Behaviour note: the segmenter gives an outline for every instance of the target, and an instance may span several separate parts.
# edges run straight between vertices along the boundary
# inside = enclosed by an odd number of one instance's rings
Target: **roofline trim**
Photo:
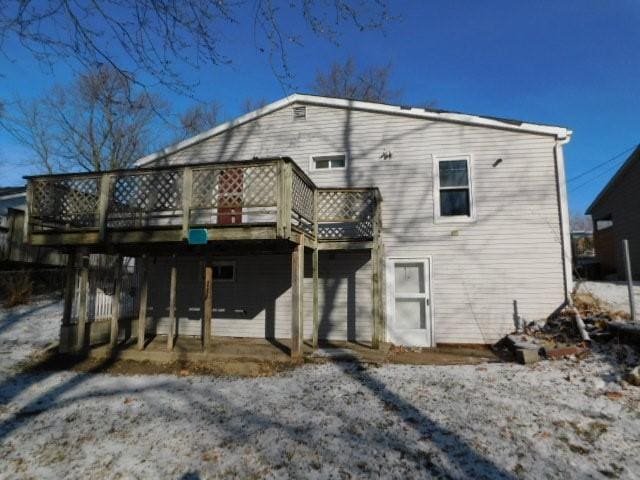
[[[518,125],[496,119],[461,113],[428,111],[422,108],[400,106],[362,101],[295,93],[270,104],[212,128],[209,130],[141,158],[135,162],[138,167],[182,150],[216,135],[281,109],[293,103],[360,110],[372,112],[459,123],[520,132],[540,134],[553,136],[560,140],[570,138],[572,131],[563,127],[534,124],[524,122]]]
[[[12,198],[26,197],[26,191],[23,191],[23,192],[8,194],[4,195],[0,195],[0,199],[5,200],[14,199]]]
[[[634,150],[612,177],[602,189],[586,210],[585,214],[591,215],[593,209],[611,189],[617,181],[636,159],[636,157],[640,158],[640,144],[638,144]]]

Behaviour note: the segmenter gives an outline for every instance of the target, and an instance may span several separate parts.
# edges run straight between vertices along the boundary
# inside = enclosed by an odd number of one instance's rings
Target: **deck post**
[[[143,350],[145,346],[146,319],[148,295],[149,262],[149,258],[144,254],[140,263],[141,273],[141,278],[139,306],[138,325],[137,346],[138,350]]]
[[[291,163],[282,159],[278,165],[278,177],[277,200],[277,235],[282,238],[291,239],[291,220],[293,172]]]
[[[122,255],[117,255],[117,256],[113,271],[114,275],[114,293],[112,299],[111,306],[112,310],[111,314],[110,335],[110,348],[113,349],[116,347],[118,338],[120,314],[121,308],[120,299],[122,287],[122,263],[123,259]]]
[[[318,276],[319,264],[319,251],[316,244],[313,250],[312,257],[313,292],[313,322],[312,345],[314,350],[318,348],[319,326],[319,280]]]
[[[177,273],[177,269],[175,256],[173,256],[171,261],[170,274],[169,310],[169,322],[167,344],[167,350],[172,351],[174,347],[176,328],[176,293]]]
[[[71,322],[71,318],[75,293],[76,276],[75,275],[75,267],[77,255],[73,252],[68,254],[68,258],[65,270],[65,281],[64,302],[62,322],[62,325],[69,325]]]
[[[108,174],[102,174],[100,178],[100,188],[98,206],[98,208],[99,241],[104,241],[106,236],[107,218],[109,198],[112,175]]]
[[[209,258],[207,258],[204,271],[204,280],[203,323],[203,347],[205,351],[208,350],[211,344],[212,332],[212,322],[213,300],[213,268]]]
[[[373,322],[372,335],[372,348],[379,349],[383,333],[383,324],[382,315],[383,311],[382,302],[382,273],[381,238],[381,226],[380,199],[376,195],[375,209],[373,219],[373,243],[371,252],[372,272],[372,318]]]
[[[70,344],[69,331],[70,327],[74,301],[75,301],[76,273],[76,268],[75,270],[77,256],[75,251],[71,253],[69,253],[65,270],[65,279],[64,302],[62,321],[62,324],[60,340],[60,351],[65,353],[70,351],[74,347]]]
[[[315,188],[313,194],[314,207],[313,218],[314,223],[313,225],[314,243],[312,257],[313,296],[313,322],[312,343],[312,347],[314,350],[318,348],[319,324],[319,291],[318,293],[319,283],[318,273],[319,267],[319,250],[318,246],[319,240],[318,209],[319,194],[317,188]]]
[[[291,336],[291,357],[295,359],[302,357],[303,337],[304,288],[304,234],[299,234],[299,243],[294,246],[292,253],[292,274],[291,278],[292,288],[292,313]]]
[[[190,214],[192,194],[192,183],[193,173],[191,167],[184,167],[183,174],[182,199],[182,209],[183,213],[182,222],[182,238],[187,240],[190,220]]]
[[[79,293],[79,299],[77,327],[76,350],[77,352],[83,351],[86,345],[86,326],[88,314],[89,279],[89,256],[85,249],[83,250],[81,258]]]
[[[32,181],[27,182],[26,190],[25,207],[23,221],[23,243],[30,243],[31,239],[31,233],[30,222],[31,210],[33,202],[33,194]],[[14,237],[10,235],[9,239],[11,240]]]

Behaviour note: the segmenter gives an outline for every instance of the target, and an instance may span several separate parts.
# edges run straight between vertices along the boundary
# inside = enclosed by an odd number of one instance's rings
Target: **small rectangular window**
[[[311,157],[311,170],[320,170],[343,169],[346,167],[346,155],[342,154],[334,154],[332,155],[320,155]]]
[[[234,262],[216,262],[212,265],[213,273],[213,277],[214,281],[225,282],[234,282],[236,277],[236,267]]]
[[[471,190],[470,167],[468,158],[454,158],[450,159],[436,159],[437,167],[434,169],[436,190],[435,194],[437,198],[436,207],[436,217],[444,219],[463,219],[472,217],[472,195]]]

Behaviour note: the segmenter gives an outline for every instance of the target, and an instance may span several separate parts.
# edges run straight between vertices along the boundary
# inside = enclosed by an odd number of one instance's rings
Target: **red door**
[[[222,171],[218,177],[218,195],[217,224],[238,224],[242,223],[243,178],[243,170],[239,168],[230,168]]]

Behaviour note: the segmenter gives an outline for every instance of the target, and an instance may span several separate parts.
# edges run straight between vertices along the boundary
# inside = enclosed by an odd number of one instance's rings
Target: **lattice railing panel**
[[[373,238],[374,234],[373,221],[376,205],[375,193],[370,190],[320,190],[318,194],[318,229],[320,238],[331,240]]]
[[[118,226],[137,225],[145,222],[150,214],[157,214],[163,212],[174,212],[182,209],[182,186],[183,170],[162,170],[154,172],[132,173],[120,174],[111,182],[111,188],[108,215],[108,226]]]
[[[35,179],[31,182],[32,194],[32,200],[30,208],[31,219],[46,223],[60,224],[67,228],[90,228],[97,227],[98,219],[97,209],[100,190],[100,178],[97,174],[89,176]]]
[[[324,191],[320,190],[318,201],[318,213],[319,221],[336,221],[349,220],[354,221],[369,218],[373,215],[375,203],[375,198],[372,191],[352,191],[328,190]]]
[[[308,220],[313,222],[314,212],[314,196],[312,187],[305,182],[303,180],[299,175],[294,172],[292,187],[292,207],[294,211]]]
[[[318,227],[318,234],[320,239],[325,240],[358,239],[366,239],[373,238],[373,224],[371,220],[365,220],[360,222],[346,223],[321,223]]]
[[[255,207],[270,207],[276,205],[277,170],[275,164],[259,165],[232,167],[219,167],[215,166],[204,168],[193,169],[193,179],[191,207],[197,209],[236,207],[250,208]]]

